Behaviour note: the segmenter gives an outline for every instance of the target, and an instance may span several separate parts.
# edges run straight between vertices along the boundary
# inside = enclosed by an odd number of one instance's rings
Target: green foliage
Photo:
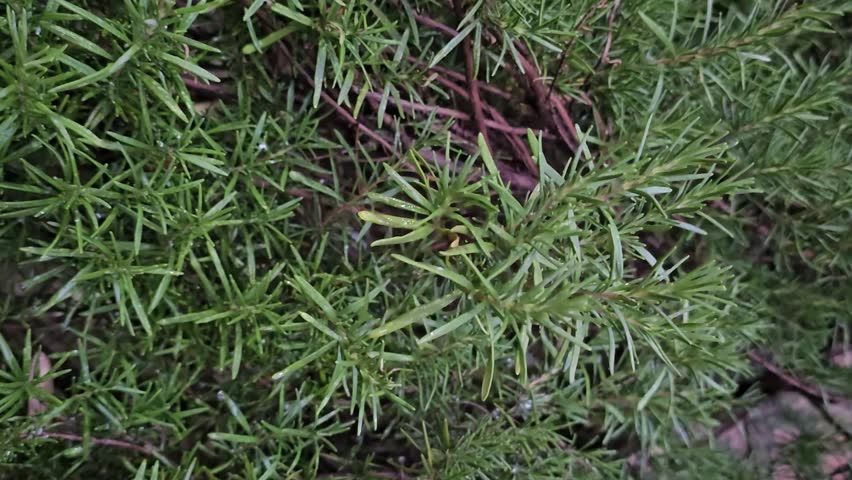
[[[756,395],[737,392],[752,374],[746,351],[764,347],[783,365],[842,395],[850,393],[849,372],[830,363],[831,352],[850,348],[852,172],[848,1],[540,1],[520,0],[463,2],[455,10],[436,0],[330,1],[9,0],[0,13],[0,350],[0,476],[7,478],[379,478],[693,478],[718,466],[719,478],[748,478],[756,468],[708,445],[707,432]],[[491,138],[457,128],[469,115],[465,96],[443,81],[466,70],[466,49],[474,74],[494,98],[490,104],[517,126],[510,140],[496,140],[498,116],[491,114]],[[562,129],[541,127],[548,114],[534,112],[530,74],[573,120]],[[448,106],[458,124],[448,124],[435,105]],[[51,361],[48,369],[36,368],[42,351]]]

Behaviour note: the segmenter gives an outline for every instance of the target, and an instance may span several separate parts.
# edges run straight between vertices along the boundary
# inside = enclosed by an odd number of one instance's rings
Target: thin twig
[[[321,93],[321,97],[326,103],[337,111],[339,115],[352,125],[357,127],[357,129],[375,141],[386,151],[391,155],[398,156],[398,153],[394,147],[383,137],[379,133],[374,131],[366,125],[357,119],[344,108],[340,105],[329,95],[323,91]]]
[[[339,114],[345,120],[367,136],[372,139],[391,155],[399,158],[399,154],[388,141],[379,134],[368,127],[358,120],[323,90],[320,97]],[[276,42],[276,50],[279,55],[285,57],[288,63],[294,66],[299,73],[312,88],[314,87],[314,82],[312,77],[303,66],[301,62],[294,62],[291,53],[283,41]],[[261,10],[256,13],[266,27],[272,29],[274,25],[267,11]],[[243,0],[243,4],[248,4],[248,0]]]
[[[539,170],[526,143],[517,136],[513,135],[505,135],[505,137],[514,151],[516,156],[522,161],[533,176],[538,177],[539,175]],[[494,121],[504,126],[508,127],[508,121],[497,111],[495,110],[489,113],[494,117]]]
[[[483,106],[478,83],[476,80],[476,74],[471,40],[469,34],[463,39],[462,48],[464,56],[466,76],[466,81],[470,96],[470,102],[477,131],[482,135],[486,145],[490,150],[491,146],[483,112]],[[462,7],[461,0],[454,0],[457,15],[461,17],[465,16]]]
[[[436,65],[430,68],[418,58],[413,56],[408,56],[408,60],[412,63],[416,64],[433,72],[451,78],[456,81],[465,82],[466,78],[465,75],[448,68]],[[481,91],[485,91],[505,100],[511,100],[515,97],[513,94],[505,90],[483,81],[475,80]]]
[[[414,16],[416,21],[428,27],[436,29],[449,36],[456,36],[459,34],[458,30],[451,27],[422,13],[415,12]],[[496,42],[496,37],[487,31],[483,30],[486,38],[489,42]],[[454,8],[454,3],[458,0],[446,0],[445,2],[448,8]],[[397,0],[393,0],[397,5]]]
[[[449,130],[461,140],[455,142],[462,148],[462,149],[472,155],[476,154],[477,148],[476,134],[472,131],[466,128],[463,124],[456,122],[449,124]],[[436,129],[445,126],[435,124]]]
[[[571,37],[571,38],[563,49],[560,55],[559,62],[555,71],[547,94],[544,102],[548,102],[554,89],[557,80],[566,61],[568,55],[572,49],[574,44],[582,31],[586,29],[586,24],[593,14],[598,10],[606,6],[608,2],[607,0],[602,0],[593,7],[589,9],[579,21],[575,30],[577,31],[576,35]],[[616,1],[620,4],[620,0]]]
[[[209,84],[203,83],[192,77],[187,75],[182,75],[181,78],[183,82],[189,89],[207,93],[220,97],[227,97],[236,95],[235,91],[223,85],[215,84]]]
[[[526,145],[517,135],[526,136],[526,129],[514,127],[510,126],[507,121],[498,110],[484,103],[485,111],[495,120],[485,120],[486,124],[493,129],[512,135],[505,135],[508,141],[512,147],[516,155],[527,167],[532,175],[537,178],[538,176],[538,167],[535,163],[529,150]],[[464,95],[465,91],[459,86],[453,82],[447,79],[439,79],[439,82],[460,95]],[[543,138],[553,138],[551,134],[547,132],[539,131]]]
[[[492,413],[485,407],[475,402],[465,400],[461,400],[459,403],[464,406],[469,406],[478,410],[484,414],[486,415],[490,415]]]
[[[609,137],[611,130],[606,124],[602,116],[589,95],[585,92],[581,92],[579,96],[581,100],[587,104],[591,108],[598,134],[603,138]]]
[[[510,185],[517,190],[524,192],[532,191],[538,184],[538,178],[527,172],[521,172],[515,171],[512,167],[502,160],[495,159],[496,165],[504,182]],[[477,154],[477,150],[475,134],[458,123],[455,123],[450,126],[451,131],[459,138],[455,142],[455,144],[471,155]],[[476,182],[481,176],[481,172],[471,174],[470,180]],[[422,150],[420,154],[428,159]]]
[[[527,133],[527,128],[510,126],[505,121],[501,122],[492,120],[487,120],[487,118],[484,122],[488,127],[493,129],[498,130],[504,133],[522,136],[525,136]],[[537,131],[534,128],[533,131]]]
[[[429,113],[434,112],[439,116],[455,118],[464,121],[470,120],[470,115],[464,112],[446,107],[442,107],[401,100],[393,102],[399,107],[411,111],[420,111]],[[516,135],[526,135],[527,132],[525,128],[512,126],[505,122],[505,119],[499,120],[486,120],[483,121],[487,127],[506,133]],[[383,95],[377,92],[367,92],[366,97],[373,99],[381,99]],[[545,133],[545,138],[551,138],[549,134]],[[489,106],[485,105],[486,110],[490,110]],[[492,110],[492,115],[497,110]]]
[[[414,17],[417,22],[422,24],[428,27],[439,31],[453,37],[459,34],[459,32],[452,28],[426,15],[414,11]]]
[[[434,112],[436,115],[444,117],[450,117],[465,121],[470,120],[470,116],[466,113],[455,109],[413,102],[400,99],[393,102],[399,108],[411,111],[420,111],[430,113]],[[383,94],[376,92],[369,92],[365,94],[369,99],[381,100]],[[353,87],[353,89],[358,90],[357,88]]]
[[[825,398],[831,401],[839,400],[843,397],[827,392],[819,387],[813,385],[798,378],[774,363],[766,357],[755,351],[749,351],[748,356],[751,360],[760,365],[769,372],[775,375],[785,383],[791,387],[802,392],[818,398]]]
[[[373,140],[391,155],[398,157],[399,153],[385,138],[358,120],[348,111],[336,102],[336,101],[322,89],[321,97],[325,103],[332,107],[339,115],[351,125],[356,127],[360,131]],[[283,42],[279,42],[277,45],[280,52],[287,58],[288,62],[294,66],[306,82],[311,88],[315,88],[313,78],[300,62],[294,62],[291,54]]]
[[[418,153],[425,159],[440,166],[444,166],[449,163],[445,156],[441,153],[429,148],[423,148]],[[399,129],[398,132],[400,139],[406,151],[413,149],[415,146],[415,142],[403,129]],[[375,92],[368,92],[367,98],[377,112],[378,110],[378,105],[380,101],[381,95],[375,94]],[[388,113],[384,113],[382,119],[384,124],[390,125],[395,123],[393,118]],[[416,170],[409,162],[405,162],[405,165],[412,170]],[[419,104],[411,102],[404,102],[412,107]]]
[[[399,153],[378,133],[374,131],[356,119],[323,90],[320,97],[339,113],[346,121],[355,126],[363,133],[375,141],[386,150],[393,155],[400,159]],[[497,165],[501,172],[501,177],[515,188],[521,190],[530,191],[538,185],[538,179],[528,174],[516,172],[503,162],[497,161]],[[293,65],[309,86],[314,87],[313,79],[301,63],[293,61],[293,57],[283,41],[276,44],[279,55],[283,55],[289,64]],[[459,33],[451,28],[424,15],[414,14],[418,22],[447,34],[455,36]],[[485,125],[492,128],[517,135],[526,135],[526,129],[509,126],[500,122],[485,120]],[[425,158],[440,164],[446,164],[447,160],[441,154],[430,149],[425,149],[419,152]],[[258,11],[261,21],[269,28],[273,27],[267,11]],[[409,143],[403,137],[403,144]],[[403,145],[410,149],[413,145]],[[249,0],[243,0],[244,4]]]
[[[457,94],[463,96],[467,94],[463,87],[462,87],[448,78],[440,78],[435,79],[442,85],[448,88]],[[525,134],[526,129],[517,127],[511,127],[501,131],[512,133]],[[493,117],[497,110],[487,104],[483,104],[484,109]],[[496,125],[492,123],[487,125],[491,128],[498,129],[500,128]]]
[[[605,45],[591,72],[588,73],[581,84],[580,90],[588,93],[591,80],[601,71],[601,67],[605,64],[618,64],[621,60],[610,60],[609,57],[613,41],[614,29],[614,23],[621,4],[621,0],[616,0],[613,5],[607,17],[607,35]]]
[[[611,63],[609,57],[610,52],[613,40],[614,27],[614,22],[620,7],[621,0],[615,0],[607,19],[608,27],[608,32],[604,48],[601,55],[596,63],[594,70],[596,70],[603,64],[607,64]]]
[[[544,114],[550,114],[552,122],[562,138],[572,151],[576,151],[577,145],[577,133],[573,121],[562,103],[558,98],[547,101],[547,93],[541,81],[541,76],[537,67],[524,53],[528,53],[525,47],[516,41],[516,46],[518,49],[518,56],[529,86],[532,89],[537,101],[539,110]]]
[[[548,103],[545,100],[547,96],[546,92],[539,81],[540,76],[536,67],[522,55],[520,55],[528,82],[533,89],[539,104],[540,111],[544,113],[551,113],[556,127],[562,139],[572,150],[576,150],[576,130],[568,112],[560,102],[552,102],[553,108],[553,112],[547,107]],[[431,18],[416,14],[415,17],[418,22],[452,36],[458,35],[457,31]],[[524,48],[519,43],[519,49]]]
[[[471,90],[470,95],[475,114],[481,115],[483,109],[494,119],[476,118],[479,131],[484,132],[486,127],[506,133],[525,136],[528,130],[523,128],[511,127],[504,117],[497,110],[481,101],[479,90],[485,90],[505,99],[512,99],[511,94],[479,81],[469,75],[466,77],[451,70],[436,66],[431,69],[459,81],[465,81]],[[506,135],[507,139],[515,153],[530,171],[533,177],[538,178],[538,168],[525,144],[520,139]],[[427,17],[424,25],[435,27],[440,24],[439,30],[453,36],[459,34],[455,30]],[[464,91],[449,79],[440,76],[435,79],[441,84],[462,95],[467,95]],[[466,71],[471,72],[473,68],[472,55],[468,55],[469,51],[469,39],[465,38]],[[423,65],[419,59],[409,56],[410,61]],[[542,132],[544,138],[549,138],[549,133]],[[490,139],[486,136],[486,142],[490,145]]]
[[[842,476],[839,478],[848,478],[850,477],[843,475],[847,473],[852,472],[852,464],[848,463],[844,465],[841,465],[830,472],[829,476],[828,476],[831,480],[835,480],[837,476]]]
[[[531,390],[535,388],[539,384],[549,381],[553,376],[559,373],[559,369],[553,369],[548,371],[532,380],[527,384],[527,388]]]
[[[524,190],[533,190],[538,183],[538,170],[526,145],[517,135],[526,135],[526,129],[511,127],[497,110],[484,103],[484,109],[496,120],[485,120],[486,124],[494,129],[507,133],[506,137],[519,159],[527,166],[529,173],[523,174],[516,172],[503,162],[498,160],[497,165],[505,181],[510,182],[517,188]],[[438,79],[441,83],[458,94],[465,95],[465,90],[461,87],[448,79]],[[467,135],[471,138],[475,139],[475,135]]]
[[[107,446],[125,449],[152,456],[161,456],[155,447],[147,443],[143,445],[139,445],[125,441],[106,438],[102,438],[90,437],[91,444]],[[65,432],[58,432],[42,431],[31,434],[37,438],[47,438],[78,442],[83,442],[83,437],[79,435]]]

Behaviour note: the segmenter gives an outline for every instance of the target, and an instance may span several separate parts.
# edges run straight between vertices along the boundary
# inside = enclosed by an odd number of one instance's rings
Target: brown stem
[[[400,99],[400,100],[394,102],[399,108],[411,111],[420,111],[430,113],[434,112],[437,116],[450,117],[462,120],[469,120],[470,116],[466,113],[450,108],[413,102]],[[376,92],[369,92],[365,95],[370,99],[381,100],[383,94]]]
[[[414,17],[417,22],[423,25],[441,32],[452,37],[456,36],[459,32],[452,28],[426,15],[414,11]]]
[[[462,400],[458,403],[465,406],[469,406],[478,410],[485,415],[490,415],[491,413],[487,408],[480,404],[475,402],[464,400]]]
[[[372,139],[391,155],[398,157],[398,153],[394,147],[383,137],[379,133],[374,131],[354,117],[344,108],[335,101],[331,96],[322,91],[321,96],[326,103],[337,111],[339,115],[352,125],[357,127],[358,130],[367,136]]]
[[[513,149],[516,156],[522,161],[533,176],[538,178],[539,174],[538,166],[533,158],[531,153],[526,143],[515,135],[504,135]],[[508,127],[508,121],[495,109],[489,113],[494,117],[494,121],[503,126]],[[544,134],[542,134],[542,138],[544,138]]]
[[[607,19],[608,27],[608,32],[604,48],[594,68],[596,70],[603,64],[611,63],[609,57],[610,52],[613,40],[613,35],[614,31],[613,27],[615,19],[620,8],[621,0],[615,0]]]
[[[607,18],[607,36],[604,48],[602,51],[591,72],[589,72],[583,80],[580,89],[583,92],[588,92],[591,80],[601,71],[601,67],[606,64],[618,64],[621,60],[610,60],[609,57],[613,41],[614,29],[614,23],[620,7],[621,0],[615,0]]]
[[[418,152],[423,158],[440,166],[445,166],[448,162],[444,155],[432,149],[424,148]],[[415,141],[400,128],[399,133],[400,139],[405,149],[410,151],[415,145]],[[378,106],[381,96],[372,92],[368,92],[367,97],[375,110],[378,111]],[[394,123],[393,118],[385,112],[382,117],[384,124],[390,125]],[[405,164],[413,170],[414,168],[410,163]],[[418,104],[410,102],[405,102],[413,106]]]
[[[234,96],[236,92],[225,86],[217,84],[209,84],[203,83],[192,77],[187,75],[182,75],[181,78],[183,82],[189,89],[201,92],[212,94],[218,97],[223,97]]]
[[[339,113],[346,121],[355,126],[363,133],[374,140],[387,151],[398,158],[400,157],[397,151],[380,135],[356,119],[325,92],[321,92],[321,98]],[[516,172],[503,162],[497,161],[498,167],[504,180],[515,188],[528,191],[534,189],[538,183],[537,178],[525,173]],[[277,52],[283,56],[287,63],[293,66],[310,86],[314,86],[313,78],[300,62],[294,62],[289,50],[283,41],[277,44]],[[419,14],[415,14],[416,20],[424,25],[434,28],[446,34],[454,36],[459,33],[451,28],[426,16]],[[517,135],[525,135],[527,129],[511,127],[501,122],[492,122],[485,119],[484,123],[488,126],[509,133],[513,133]],[[419,153],[425,158],[440,164],[446,164],[447,160],[441,154],[430,149],[424,149]],[[272,29],[273,25],[267,11],[258,11],[259,17],[266,27]],[[402,143],[407,143],[404,137]],[[243,0],[244,4],[249,0]],[[405,148],[411,148],[408,144]]]
[[[425,26],[432,28],[450,36],[454,37],[459,34],[458,30],[440,22],[429,16],[421,13],[414,12],[414,19]],[[490,42],[496,42],[497,38],[489,32],[485,31],[485,38]],[[446,5],[452,8],[453,0],[448,0]]]
[[[526,145],[517,135],[522,135],[526,135],[526,129],[511,127],[497,110],[487,104],[483,107],[496,120],[485,120],[486,124],[497,130],[507,133],[506,137],[513,148],[517,157],[524,162],[530,173],[526,175],[515,172],[506,164],[498,160],[497,165],[501,172],[501,176],[508,182],[511,178],[513,183],[517,188],[524,190],[533,190],[537,184],[538,170]],[[456,93],[464,96],[466,92],[462,87],[447,79],[439,79],[439,82],[452,90]],[[508,135],[513,132],[515,135]],[[471,137],[475,138],[475,134]]]
[[[440,67],[434,67],[430,69],[460,81],[464,81],[468,84],[478,130],[486,136],[486,142],[490,143],[486,133],[485,126],[506,133],[521,135],[526,135],[527,129],[511,127],[502,115],[497,110],[481,101],[480,89],[489,91],[505,99],[512,99],[512,94],[480,82],[472,77],[473,67],[473,61],[469,38],[465,38],[465,55],[466,69],[468,73],[466,77],[454,71]],[[538,177],[538,168],[525,144],[520,139],[506,136],[516,155],[522,160],[534,177]],[[420,15],[415,18],[425,25],[439,30],[451,36],[457,36],[457,31],[428,17]],[[447,78],[437,77],[438,82],[460,94],[465,95],[468,94]],[[482,114],[483,110],[487,111],[494,120],[486,120]],[[410,61],[423,65],[417,58],[409,56]],[[544,134],[545,138],[550,134]]]
[[[399,155],[395,148],[381,135],[370,128],[357,119],[348,111],[340,105],[329,95],[323,90],[321,93],[321,97],[325,103],[332,107],[343,119],[373,140],[392,156],[399,157]],[[278,45],[279,50],[286,58],[290,64],[294,66],[306,82],[311,88],[315,88],[313,78],[300,62],[294,62],[291,54],[283,42],[279,42]]]
[[[490,128],[503,132],[503,133],[512,134],[516,136],[525,136],[527,133],[527,128],[510,126],[506,123],[505,118],[499,117],[503,120],[498,121],[496,120],[485,120],[485,124]],[[545,133],[543,138],[552,138],[550,134]],[[497,111],[496,110],[491,112],[493,113]],[[534,133],[537,130],[533,129]]]
[[[344,108],[340,105],[323,90],[320,97],[351,125],[355,126],[358,130],[373,140],[391,155],[399,158],[399,154],[389,142],[378,133],[374,131],[359,121]],[[312,77],[303,66],[301,62],[295,62],[289,50],[283,41],[279,41],[276,45],[279,56],[283,56],[287,63],[295,67],[298,72],[311,87],[314,88],[314,82]],[[261,10],[256,13],[266,27],[271,29],[275,26],[267,11]],[[248,4],[248,0],[243,0],[243,4]]]
[[[469,114],[454,109],[401,100],[393,102],[399,107],[411,111],[434,112],[440,116],[455,118],[463,121],[467,121],[471,118]],[[514,127],[508,124],[501,116],[501,120],[483,120],[486,126],[495,130],[515,135],[526,135],[526,129],[521,127]],[[381,99],[382,94],[375,92],[367,92],[367,97],[373,99]],[[493,109],[484,104],[484,108],[491,114],[495,113],[500,114]],[[462,90],[461,94],[468,94]],[[550,136],[546,133],[545,138]]]
[[[455,143],[465,151],[472,155],[476,153],[477,149],[476,134],[472,131],[464,127],[464,125],[456,122],[449,125],[449,130],[458,137],[459,140]],[[438,124],[436,127],[440,127]]]
[[[484,105],[485,111],[495,120],[486,120],[486,124],[495,130],[518,135],[526,135],[526,129],[514,127],[511,127],[499,111],[489,105]],[[505,135],[518,158],[525,163],[533,176],[538,177],[538,170],[526,145],[521,139],[514,135]],[[439,83],[449,88],[458,94],[463,95],[466,93],[460,86],[447,79],[439,79]],[[543,138],[552,138],[549,133],[542,132]]]
[[[807,382],[803,381],[774,363],[766,357],[755,351],[749,351],[748,356],[751,360],[760,365],[769,372],[776,376],[789,386],[795,389],[814,397],[822,398],[826,398],[831,401],[835,401],[841,398]]]
[[[483,107],[478,84],[475,79],[474,65],[470,39],[466,38],[463,45],[465,56],[465,61],[467,73],[467,82],[470,93],[470,100],[474,115],[475,124],[479,133],[482,134],[486,144],[490,146],[490,142],[483,112]]]
[[[408,56],[409,61],[431,71],[460,82],[466,82],[466,76],[451,69],[436,65],[430,68],[426,64],[416,57],[412,56]],[[481,91],[484,91],[506,100],[511,100],[515,97],[510,92],[482,81],[476,80],[476,81]]]
[[[491,144],[486,126],[479,86],[477,81],[471,40],[470,35],[466,35],[462,43],[462,47],[464,56],[466,76],[466,81],[469,92],[470,102],[477,131],[483,136],[486,146],[491,150]],[[454,0],[457,15],[461,18],[465,17],[461,0]]]
[[[157,449],[149,444],[139,445],[125,441],[106,438],[97,438],[93,437],[89,440],[96,445],[108,446],[130,450],[147,455],[159,455]],[[32,435],[38,438],[47,438],[78,442],[83,441],[83,437],[79,435],[65,432],[58,432],[42,431]]]
[[[549,114],[553,123],[563,140],[569,147],[572,151],[576,151],[577,145],[577,133],[573,121],[561,101],[557,98],[547,100],[547,92],[541,80],[541,76],[538,69],[534,63],[526,57],[528,53],[525,47],[520,43],[516,41],[516,46],[518,50],[518,56],[528,84],[533,91],[537,102],[537,105],[542,114]]]
[[[571,38],[561,52],[558,64],[553,76],[545,101],[548,101],[555,87],[556,81],[560,74],[568,55],[572,49],[576,40],[586,28],[586,24],[591,17],[597,10],[606,6],[608,0],[602,0],[593,7],[589,9],[579,21],[576,28],[577,34]]]
[[[580,97],[592,110],[593,116],[597,130],[598,134],[603,138],[609,137],[611,133],[611,129],[607,125],[599,111],[596,107],[590,96],[585,92],[581,92]]]

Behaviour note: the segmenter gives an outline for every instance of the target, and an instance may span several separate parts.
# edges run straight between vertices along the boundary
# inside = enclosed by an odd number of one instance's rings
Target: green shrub
[[[0,312],[2,475],[8,478],[592,478],[752,478],[755,467],[713,446],[712,431],[760,395],[749,353],[819,384],[827,398],[850,393],[851,375],[830,360],[850,345],[852,191],[848,1],[530,1],[353,0],[341,1],[7,0],[0,25]]]

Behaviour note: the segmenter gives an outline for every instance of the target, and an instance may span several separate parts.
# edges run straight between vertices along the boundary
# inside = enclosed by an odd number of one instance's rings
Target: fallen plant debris
[[[852,188],[849,1],[501,0],[6,0],[0,14],[0,478],[272,479],[343,478],[437,479],[670,478],[851,478],[852,336]]]

